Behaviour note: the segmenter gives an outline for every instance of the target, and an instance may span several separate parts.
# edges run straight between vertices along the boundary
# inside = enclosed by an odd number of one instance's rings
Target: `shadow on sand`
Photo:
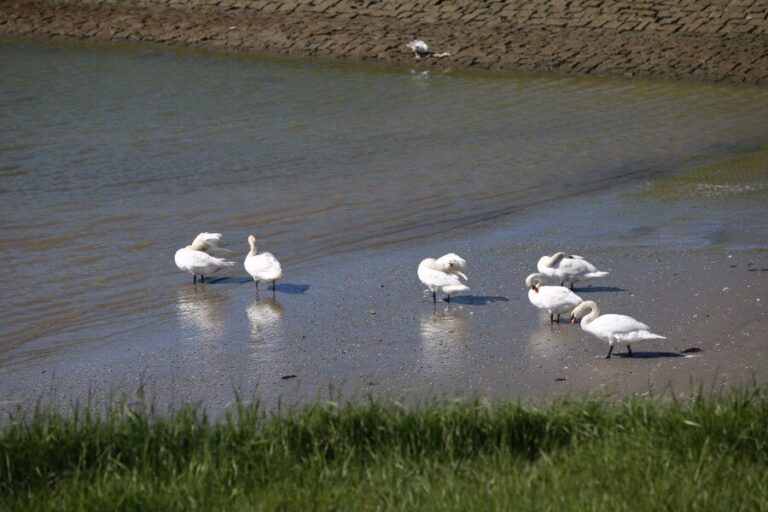
[[[640,352],[634,349],[632,356],[625,352],[618,353],[614,353],[612,357],[618,357],[630,359],[643,359],[666,358],[673,358],[684,357],[684,354],[676,352],[666,352],[656,351]]]
[[[450,303],[454,304],[473,305],[486,305],[498,302],[509,302],[508,298],[501,296],[483,296],[463,295],[459,296],[451,297]]]
[[[276,286],[276,291],[281,293],[292,294],[303,294],[310,288],[310,284],[302,284],[280,283],[278,282]],[[270,288],[271,291],[271,285]]]
[[[254,281],[249,277],[222,277],[218,278],[207,278],[204,284],[242,284],[250,282],[252,283]]]

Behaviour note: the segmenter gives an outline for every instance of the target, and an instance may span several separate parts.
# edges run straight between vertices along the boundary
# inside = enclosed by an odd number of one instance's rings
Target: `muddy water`
[[[418,359],[403,375],[414,375],[411,386],[429,386],[417,368],[437,368],[446,375],[461,375],[479,361],[471,342],[473,325],[494,328],[494,316],[476,321],[469,312],[446,311],[423,316],[398,305],[385,322],[375,309],[374,286],[386,289],[395,303],[421,298],[413,269],[422,255],[490,226],[527,224],[526,235],[540,228],[542,248],[563,235],[562,220],[524,213],[585,195],[593,213],[603,207],[600,192],[624,183],[652,183],[638,192],[663,205],[675,189],[692,190],[679,176],[749,155],[759,155],[768,140],[768,88],[698,84],[517,76],[465,75],[177,52],[145,46],[110,48],[7,42],[0,47],[0,252],[3,256],[5,285],[1,287],[0,359],[6,382],[26,372],[81,372],[84,378],[120,383],[106,374],[128,365],[124,377],[132,381],[140,371],[177,383],[183,396],[186,384],[225,388],[245,378],[257,381],[321,365],[322,380],[343,379],[372,358],[390,369]],[[203,231],[220,231],[242,260],[250,232],[282,261],[287,274],[274,301],[256,300],[241,268],[202,288],[174,267],[173,252]],[[487,290],[465,306],[512,305],[510,291]],[[595,216],[596,228],[576,240],[616,236],[614,218]],[[649,222],[638,222],[632,239],[658,239]],[[742,183],[725,181],[701,193],[727,194]],[[762,191],[765,167],[756,164],[757,189]],[[294,342],[313,339],[320,345],[298,348]],[[397,324],[396,339],[387,338],[388,323]],[[613,216],[635,204],[611,205]],[[674,236],[695,236],[684,229]],[[364,327],[375,320],[379,330]],[[703,195],[692,204],[707,204]]]

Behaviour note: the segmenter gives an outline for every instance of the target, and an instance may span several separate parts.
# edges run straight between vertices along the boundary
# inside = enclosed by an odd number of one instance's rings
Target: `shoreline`
[[[147,0],[130,5],[102,1],[58,2],[35,0],[16,0],[0,3],[0,36],[60,37],[109,41],[142,41],[174,46],[347,60],[412,64],[420,68],[503,70],[571,75],[640,77],[644,78],[768,84],[768,7],[730,5],[681,8],[671,7],[658,0],[654,8],[643,10],[629,2],[597,2],[598,8],[587,2],[580,2],[560,13],[544,2],[533,2],[533,12],[515,2],[484,3],[459,0],[435,5],[420,1],[409,7],[389,6],[390,0],[365,4],[344,0],[303,4],[256,1],[216,2],[205,0]],[[415,59],[404,45],[415,36],[427,40],[433,50],[451,52],[451,57]]]
[[[731,232],[694,233],[671,222],[689,206],[673,207],[658,221],[671,227],[651,229],[639,214],[650,206],[643,183],[631,183],[586,195],[586,200],[536,206],[471,235],[455,239],[435,239],[424,245],[388,250],[360,262],[346,256],[340,268],[327,262],[317,268],[299,268],[273,298],[269,292],[256,296],[251,282],[238,272],[195,287],[182,277],[177,286],[179,324],[152,330],[127,346],[113,343],[28,355],[8,362],[0,373],[0,389],[7,398],[1,409],[11,409],[35,399],[64,405],[90,397],[107,398],[120,389],[129,397],[139,389],[171,409],[186,403],[203,403],[214,418],[227,412],[234,396],[257,397],[268,410],[286,405],[301,406],[325,399],[357,402],[371,397],[397,400],[409,407],[435,399],[521,400],[535,404],[571,396],[601,396],[616,400],[662,392],[684,399],[703,389],[729,389],[768,382],[763,345],[767,325],[768,255],[761,244],[744,246],[747,234],[734,225]],[[576,248],[611,275],[575,291],[585,300],[596,300],[604,313],[628,314],[669,339],[636,344],[634,357],[628,358],[621,349],[611,360],[604,360],[607,344],[566,321],[550,327],[548,317],[530,305],[521,280],[535,269],[536,257],[562,247]],[[420,256],[455,251],[470,261],[470,292],[434,306],[416,281],[415,270]],[[579,238],[597,218],[613,216],[622,227],[604,226],[584,240]],[[547,209],[552,216],[573,219],[575,224],[563,227],[535,220]],[[633,202],[641,203],[618,216],[617,212]],[[388,280],[367,271],[373,264]],[[733,242],[724,246],[716,240],[724,236]],[[172,343],[174,333],[183,335],[180,344]],[[355,300],[346,300],[353,288]],[[606,204],[598,209],[585,204]]]

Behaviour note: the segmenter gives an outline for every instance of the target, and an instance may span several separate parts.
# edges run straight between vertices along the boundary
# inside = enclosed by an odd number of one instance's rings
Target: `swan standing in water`
[[[550,325],[554,323],[554,314],[557,314],[557,322],[559,323],[561,314],[565,314],[570,312],[583,301],[580,297],[567,288],[562,286],[542,286],[543,276],[539,273],[535,273],[528,276],[525,281],[525,285],[529,288],[528,296],[531,303],[538,308],[549,312]]]
[[[585,301],[574,309],[571,316],[571,323],[575,324],[580,317],[582,329],[609,343],[609,350],[606,358],[610,358],[615,343],[626,343],[628,355],[633,356],[630,343],[654,339],[666,339],[666,337],[650,332],[650,327],[628,316],[613,314],[600,315],[600,311],[594,301]],[[583,316],[587,310],[591,310],[588,315]]]
[[[609,274],[609,272],[600,271],[593,265],[580,256],[558,252],[551,256],[544,256],[539,259],[537,266],[539,272],[546,277],[558,280],[562,286],[569,283],[572,291],[575,282],[603,277]]]
[[[446,301],[450,302],[450,294],[469,290],[469,287],[463,284],[460,278],[467,280],[467,276],[462,272],[466,267],[466,261],[454,253],[449,253],[436,260],[432,258],[427,258],[420,263],[418,269],[418,276],[420,280],[432,293],[433,303],[436,303],[436,294],[438,290],[448,295]]]
[[[194,285],[199,274],[201,283],[204,282],[205,275],[210,275],[224,268],[233,266],[235,263],[220,257],[231,252],[227,249],[217,246],[221,239],[222,235],[218,233],[209,233],[205,232],[199,234],[190,245],[180,249],[175,253],[175,263],[180,270],[193,274],[193,283]]]
[[[276,281],[280,279],[283,275],[280,263],[272,254],[268,252],[258,253],[256,243],[255,237],[251,234],[248,238],[248,242],[251,250],[246,257],[244,263],[245,268],[249,275],[251,275],[258,290],[259,280],[270,281],[272,282],[273,295],[276,289]]]

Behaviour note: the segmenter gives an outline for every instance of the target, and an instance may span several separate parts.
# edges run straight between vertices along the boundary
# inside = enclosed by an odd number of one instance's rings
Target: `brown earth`
[[[0,34],[111,40],[147,41],[174,45],[344,59],[411,63],[415,59],[404,45],[415,36],[426,40],[435,51],[452,53],[450,57],[420,59],[419,66],[521,70],[583,75],[613,75],[768,84],[768,2],[761,0],[738,0],[705,2],[661,0],[486,1],[468,0],[367,0],[276,1],[272,0],[145,0],[117,3],[107,0],[87,0],[56,2],[41,0],[0,0]]]

